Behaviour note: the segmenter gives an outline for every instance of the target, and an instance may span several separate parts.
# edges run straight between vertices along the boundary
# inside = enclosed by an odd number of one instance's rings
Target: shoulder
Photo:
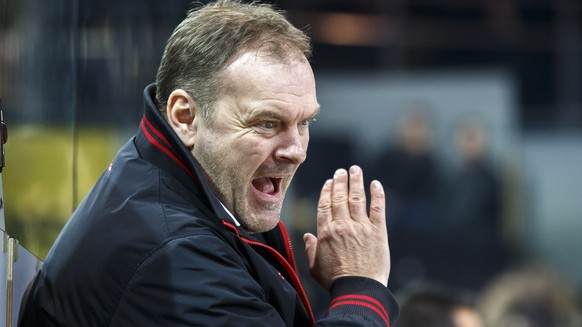
[[[171,239],[149,256],[137,269],[125,288],[114,315],[114,322],[121,326],[126,322],[135,322],[141,319],[145,322],[172,317],[174,323],[179,321],[185,325],[222,319],[232,319],[236,311],[246,311],[244,304],[255,303],[255,307],[251,311],[270,312],[274,309],[267,302],[263,288],[254,280],[249,272],[247,264],[234,245],[210,229],[202,229],[195,234]],[[159,321],[160,325],[167,325],[168,321]],[[215,325],[220,325],[224,322],[215,321]]]

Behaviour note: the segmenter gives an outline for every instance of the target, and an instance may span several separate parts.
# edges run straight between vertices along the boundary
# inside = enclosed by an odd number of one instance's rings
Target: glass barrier
[[[2,229],[2,251],[0,254],[0,318],[6,327],[18,326],[18,324],[26,296],[31,284],[42,265],[42,261],[21,245],[16,239],[12,238]]]
[[[145,1],[138,6],[130,0],[118,1],[113,9],[110,2],[67,0],[44,1],[32,0],[0,0],[0,95],[4,108],[4,116],[9,132],[9,139],[5,146],[6,164],[3,175],[6,230],[39,257],[44,258],[51,244],[74,209],[107,166],[121,144],[125,143],[136,130],[142,114],[142,92],[144,87],[153,81],[165,40],[190,6],[188,1],[180,1],[170,6],[159,1]]]

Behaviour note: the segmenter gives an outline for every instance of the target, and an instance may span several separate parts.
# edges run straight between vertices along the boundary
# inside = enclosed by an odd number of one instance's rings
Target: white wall
[[[528,228],[530,233],[529,242],[535,256],[543,259],[556,266],[569,277],[582,283],[582,206],[582,134],[553,133],[555,134],[532,134],[524,136],[524,162],[528,185],[529,200],[528,205],[531,219]]]
[[[316,73],[318,99],[322,107],[322,111],[312,131],[313,135],[323,134],[340,134],[347,133],[353,137],[362,155],[372,155],[388,143],[396,130],[396,123],[403,112],[416,102],[424,103],[434,114],[433,118],[435,135],[434,144],[438,150],[438,154],[448,159],[453,154],[451,129],[458,119],[469,116],[478,116],[488,128],[492,138],[491,150],[496,158],[511,152],[516,143],[516,87],[510,74],[499,70],[488,71],[444,71],[398,74],[387,72],[365,73]]]

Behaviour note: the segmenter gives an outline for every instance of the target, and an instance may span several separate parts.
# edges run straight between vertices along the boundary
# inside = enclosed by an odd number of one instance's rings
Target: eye
[[[278,124],[274,121],[265,121],[261,123],[260,122],[260,126],[266,129],[274,129],[277,125]]]

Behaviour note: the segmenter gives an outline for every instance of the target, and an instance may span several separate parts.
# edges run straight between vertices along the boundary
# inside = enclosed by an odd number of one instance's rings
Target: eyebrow
[[[313,114],[312,114],[305,120],[310,120],[315,118],[320,112],[321,108],[320,104],[318,103]]]
[[[261,108],[257,108],[249,113],[249,117],[252,117],[253,119],[262,118],[268,118],[279,119],[284,120],[282,119],[286,116],[282,114],[281,114],[277,111],[267,108],[263,107]],[[315,111],[308,117],[301,120],[307,120],[314,119],[320,112],[321,107],[318,103],[316,107],[315,106]]]
[[[315,113],[309,118],[311,119],[315,118],[318,114],[319,116],[319,114],[321,110],[321,105],[318,103],[315,109]]]

